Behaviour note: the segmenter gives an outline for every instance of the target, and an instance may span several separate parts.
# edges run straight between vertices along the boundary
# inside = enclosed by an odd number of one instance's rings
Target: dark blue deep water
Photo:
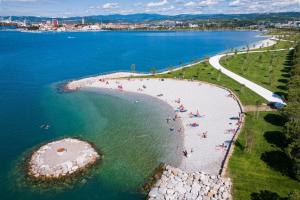
[[[123,96],[104,92],[86,91],[60,94],[56,90],[56,82],[107,72],[123,70],[130,70],[130,65],[135,63],[137,71],[148,71],[153,67],[161,69],[202,58],[207,55],[212,55],[230,48],[243,46],[259,40],[256,32],[101,32],[79,33],[40,33],[0,32],[0,198],[4,200],[9,199],[105,199],[144,199],[143,195],[138,192],[141,185],[160,162],[168,162],[175,165],[179,162],[176,158],[177,149],[181,146],[180,139],[170,134],[164,120],[170,108],[155,100],[140,96],[130,95]],[[105,156],[102,162],[96,166],[87,174],[75,181],[66,185],[56,184],[45,186],[28,181],[25,177],[24,166],[24,158],[28,157],[33,149],[45,142],[67,136],[77,136],[92,142],[101,150]],[[44,130],[39,127],[45,123],[50,125],[49,130]],[[137,98],[143,103],[135,104]]]

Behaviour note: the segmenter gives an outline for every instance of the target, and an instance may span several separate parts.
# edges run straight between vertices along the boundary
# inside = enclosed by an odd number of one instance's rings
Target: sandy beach
[[[144,74],[125,72],[119,72],[110,74],[91,77],[69,82],[66,89],[74,90],[82,88],[102,88],[115,90],[117,92],[134,92],[148,95],[158,98],[172,106],[174,110],[174,116],[170,116],[171,121],[177,114],[181,119],[183,124],[184,130],[174,130],[174,134],[184,134],[184,147],[186,151],[182,155],[182,162],[179,168],[188,172],[202,171],[208,173],[216,174],[220,172],[229,144],[231,143],[235,133],[237,133],[241,124],[239,120],[241,120],[240,116],[242,109],[238,101],[228,90],[210,84],[198,82],[193,82],[185,80],[165,79],[162,82],[161,79],[150,79],[144,78],[124,79],[124,77],[142,77],[150,74]],[[271,46],[277,43],[276,38],[273,37],[262,40],[250,45],[249,49],[253,50],[265,47]],[[173,70],[174,71],[193,66],[195,63],[180,67]],[[177,112],[182,104],[187,111],[185,112]],[[195,116],[198,112],[201,117],[191,117],[192,112]],[[165,71],[160,74],[168,73],[170,71]]]
[[[177,120],[175,116],[181,119],[183,124],[184,130],[172,130],[173,126],[169,129],[175,134],[183,134],[184,138],[184,147],[186,155],[182,152],[183,161],[178,168],[189,172],[200,171],[208,173],[218,174],[225,156],[229,143],[231,142],[235,132],[240,125],[238,122],[241,109],[238,103],[230,94],[227,90],[208,84],[183,80],[167,79],[149,79],[145,78],[141,79],[120,79],[104,78],[100,76],[72,82],[68,85],[72,87],[91,88],[101,88],[114,90],[116,92],[133,92],[153,96],[171,105],[174,110],[174,115],[167,119],[165,123],[168,123],[168,120]]]

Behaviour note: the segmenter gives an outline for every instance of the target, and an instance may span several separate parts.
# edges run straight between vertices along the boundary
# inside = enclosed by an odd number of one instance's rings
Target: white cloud
[[[282,6],[287,6],[295,4],[298,4],[299,7],[298,8],[300,11],[300,0],[282,0],[275,3],[274,1],[274,5],[277,5],[275,4]]]
[[[208,6],[215,5],[219,3],[218,0],[203,0],[205,1],[201,1],[196,5],[203,6]]]
[[[24,3],[29,2],[35,2],[39,0],[0,0],[1,3],[1,1],[4,2],[26,2]]]
[[[241,2],[240,0],[235,0],[231,2],[230,1],[229,6],[238,6],[242,3]]]
[[[154,7],[163,6],[169,3],[168,0],[162,0],[158,2],[151,2],[146,5],[149,7]]]
[[[193,1],[191,1],[186,3],[183,5],[187,7],[191,6],[195,6],[197,4]]]
[[[120,4],[116,3],[107,3],[103,5],[102,8],[107,9],[111,9],[118,8],[118,5]]]

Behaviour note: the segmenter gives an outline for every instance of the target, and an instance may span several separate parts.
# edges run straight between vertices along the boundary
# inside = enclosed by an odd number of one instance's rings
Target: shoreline
[[[85,87],[80,90],[84,91],[91,92],[96,94],[107,95],[129,101],[138,106],[146,102],[151,102],[151,106],[157,106],[164,111],[159,113],[163,119],[167,119],[167,117],[173,114],[173,108],[167,103],[155,97],[145,94],[138,93],[129,91],[125,92],[117,92],[113,90],[105,88],[93,87]],[[166,131],[168,139],[172,141],[173,145],[168,145],[167,156],[163,155],[167,161],[166,164],[171,165],[175,167],[179,167],[180,163],[181,163],[183,158],[181,153],[183,149],[184,139],[183,135],[179,134],[172,134],[175,132],[170,131],[169,128]],[[184,125],[181,119],[175,121],[171,120],[168,127],[174,127],[174,130],[184,129]],[[181,157],[178,159],[179,155]]]
[[[109,30],[111,29],[91,30],[79,30],[57,31],[53,31],[33,30],[29,30],[19,29],[15,28],[17,29],[0,29],[0,32],[11,32],[9,31],[15,32],[34,33],[76,33],[95,32],[214,32],[219,31],[238,32],[261,32],[260,30],[256,29],[234,29],[230,28],[218,29],[173,29],[164,29],[160,30],[152,29],[149,30],[145,29],[139,29],[135,30],[127,29],[121,30],[117,29]]]
[[[143,73],[120,72],[117,72],[113,73],[102,75],[91,77],[80,79],[76,81],[71,81],[67,84],[65,88],[68,90],[72,91],[77,90],[83,87],[95,87],[92,85],[96,83],[101,79],[108,79],[113,80],[118,79],[119,82],[121,78],[132,77],[132,78],[136,77],[140,77],[144,78],[151,74]],[[237,138],[238,133],[240,129],[240,127],[238,127],[236,132],[230,140],[231,141],[228,146],[228,150],[221,161],[218,161],[221,163],[218,170],[214,169],[215,170],[210,170],[217,174],[219,173],[224,174],[225,172],[224,168],[226,169],[229,158],[233,150],[231,143]],[[276,40],[274,40],[274,37],[269,37],[254,43],[256,44],[251,47],[251,50],[257,49],[263,47],[267,47],[276,44]],[[213,85],[213,87],[218,87],[223,89],[228,92],[234,97],[236,102],[239,106],[239,113],[243,113],[243,108],[241,103],[237,97],[229,90],[220,86],[218,86],[208,83],[198,82],[201,84]],[[204,60],[195,63],[191,63],[184,66],[179,67],[172,70],[166,70],[156,74],[164,74],[175,71],[190,67],[202,62],[204,62]],[[171,103],[167,101],[165,101],[169,104],[174,108],[177,108]],[[239,116],[240,117],[239,121],[243,122],[243,117]],[[184,163],[180,167],[186,170],[187,168],[188,167],[183,167]],[[152,94],[152,96],[156,97],[156,96]],[[185,148],[188,146],[190,145],[186,145]],[[136,92],[138,91],[134,91],[132,92]],[[200,170],[202,169],[198,169],[198,171]],[[250,45],[249,48],[250,50]],[[241,125],[242,127],[242,122]]]
[[[115,92],[134,92],[148,95],[161,100],[170,105],[175,111],[183,103],[187,111],[183,113],[179,112],[175,112],[169,119],[174,119],[177,114],[181,119],[184,125],[184,129],[180,131],[184,138],[184,148],[187,152],[185,157],[182,153],[183,161],[178,168],[188,172],[203,171],[207,173],[219,174],[225,158],[226,153],[234,135],[233,130],[238,130],[240,124],[236,125],[242,111],[239,104],[236,99],[231,98],[230,93],[223,88],[212,85],[194,81],[194,82],[182,80],[166,79],[140,79],[117,79],[105,78],[110,83],[94,80],[85,80],[83,84],[79,81],[80,88],[101,88],[110,89]],[[190,116],[190,112],[195,114],[198,110],[200,117]],[[212,101],[217,99],[221,101],[215,101],[216,105],[212,105]],[[203,138],[203,133],[207,133],[207,137]],[[181,103],[174,102],[180,98]],[[178,130],[174,130],[174,134],[178,134]],[[122,91],[118,88],[122,84]],[[190,94],[191,89],[196,92]],[[176,92],[181,90],[181,95]],[[202,94],[210,94],[205,97]],[[142,90],[142,86],[147,87]]]
[[[238,118],[231,113],[230,120],[233,119],[237,120],[236,123],[231,121],[224,123],[219,123],[224,116],[211,120],[214,124],[204,127],[210,123],[204,122],[202,128],[200,120],[200,124],[201,131],[203,135],[201,140],[206,140],[211,137],[211,133],[216,137],[211,140],[206,144],[199,140],[199,138],[195,138],[195,133],[187,128],[191,127],[184,128],[184,137],[183,141],[186,155],[184,155],[182,162],[178,168],[165,169],[161,177],[151,189],[148,195],[148,199],[155,199],[162,196],[168,197],[180,193],[179,198],[192,194],[196,197],[198,193],[203,198],[211,195],[214,193],[222,199],[232,199],[231,194],[231,186],[227,187],[224,191],[224,185],[231,185],[231,180],[227,176],[226,172],[229,160],[234,150],[234,144],[238,137],[245,122],[244,111],[243,105],[235,94],[227,88],[217,85],[195,81],[180,80],[181,85],[185,82],[189,84],[184,91],[190,94],[196,93],[190,85],[196,82],[199,86],[203,85],[216,88],[225,92],[227,98],[229,97],[235,105],[238,113]],[[65,86],[69,90],[76,90],[85,87],[100,87],[96,83],[102,82],[103,77],[111,81],[115,81],[116,85],[112,89],[121,92],[130,90],[124,89],[122,81],[130,81],[132,76],[135,81],[151,80],[145,77],[150,74],[143,74],[123,72],[109,74],[82,79],[78,81],[71,81]],[[258,49],[274,45],[278,42],[275,37],[269,37],[259,41],[247,46],[249,50]],[[193,188],[195,185],[188,182],[184,190],[181,185],[186,183],[184,178],[187,176],[195,177],[200,172],[205,174],[204,179],[196,180],[200,182],[200,186]],[[221,183],[220,188],[216,191],[212,191],[208,192],[198,188],[216,186],[214,183],[208,183],[207,180],[215,179],[217,174],[217,182]],[[215,97],[209,100],[209,104],[200,103],[201,108],[218,105],[214,100],[224,103],[224,99],[220,97]],[[194,66],[194,65],[205,61],[202,59],[201,61],[178,67],[172,70],[166,70],[156,74],[163,74]],[[214,132],[210,130],[207,133],[202,131],[210,126],[214,128],[221,127],[225,128],[225,132],[218,130]],[[221,112],[228,109],[228,105],[220,107],[217,111],[209,112],[209,115]],[[199,92],[199,94],[205,94],[205,97],[210,96],[211,88],[205,92]],[[223,152],[217,156],[213,153],[220,147]],[[199,104],[199,99],[204,98],[200,95],[200,97],[187,97],[193,99]],[[180,180],[178,186],[172,185],[175,180]],[[183,115],[183,123],[188,122],[188,118]],[[222,136],[224,143],[216,145]],[[224,141],[224,134],[232,134]],[[156,95],[152,94],[153,97],[159,98],[156,90]],[[146,91],[149,87],[144,85],[142,86]],[[144,92],[138,89],[132,92]],[[203,139],[204,133],[209,135]],[[167,184],[171,191],[165,188]],[[179,81],[175,79],[167,79],[173,81]],[[221,187],[225,193],[220,192]],[[161,81],[166,79],[155,79]],[[172,102],[168,103],[175,108],[172,104]],[[165,87],[165,91],[170,90]],[[193,108],[188,105],[188,109]],[[200,113],[206,113],[201,110]],[[231,127],[235,123],[234,128]],[[229,123],[230,127],[227,129]],[[192,193],[187,193],[189,191]],[[213,150],[214,145],[215,149]]]
[[[120,71],[116,70],[116,71],[105,72],[98,74],[84,76],[77,79],[75,79],[75,81],[82,80],[82,81],[90,79],[94,77],[95,78],[99,77],[106,78],[122,78],[129,77],[144,76],[148,76],[152,74],[148,72],[140,72]],[[259,48],[261,47],[269,47],[274,45],[278,42],[277,41],[276,37],[270,36],[258,35],[259,37],[263,37],[264,39],[258,41],[253,43],[249,44],[249,50],[261,49]],[[199,59],[198,61],[190,62],[185,64],[181,66],[176,66],[172,69],[171,70],[166,68],[160,69],[156,74],[158,75],[163,74],[167,74],[167,73],[176,71],[180,70],[184,68],[188,68],[206,61],[204,60],[206,59]],[[211,57],[222,54],[231,53],[230,49],[225,49],[227,50],[221,51],[216,54],[211,56]],[[76,89],[69,85],[69,83],[74,81],[74,78],[73,80],[69,80],[69,81],[66,85],[65,89],[68,90],[74,90]],[[237,47],[232,50],[236,49],[240,50],[245,49],[247,45],[242,45],[244,46]],[[253,47],[254,43],[256,45]]]

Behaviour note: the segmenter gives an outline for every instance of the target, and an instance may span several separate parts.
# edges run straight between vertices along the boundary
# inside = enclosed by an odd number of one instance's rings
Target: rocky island
[[[95,163],[100,156],[92,146],[88,143],[84,141],[78,139],[68,138],[63,139],[59,140],[44,145],[34,152],[29,162],[29,174],[36,178],[61,178],[83,169]]]

